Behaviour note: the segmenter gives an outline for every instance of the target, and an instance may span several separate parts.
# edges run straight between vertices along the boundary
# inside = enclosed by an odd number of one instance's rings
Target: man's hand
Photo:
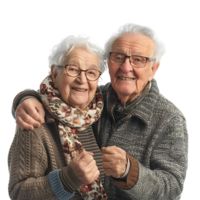
[[[103,147],[101,148],[102,152],[102,156],[103,162],[102,166],[103,166],[105,174],[113,176],[115,178],[120,178],[125,172],[127,163],[126,152],[122,149],[118,147],[114,146],[111,146],[107,147]]]
[[[24,100],[17,108],[15,113],[16,117],[16,122],[19,127],[23,130],[25,129],[29,130],[33,130],[35,126],[36,127],[39,127],[42,123],[46,122],[44,120],[45,112],[43,106],[37,99],[33,98],[31,98]]]
[[[93,158],[93,153],[88,152],[84,150],[83,152],[82,152],[75,158],[70,162],[71,167],[75,175],[81,182],[89,184],[93,183],[99,176],[100,173],[96,164],[96,162]]]

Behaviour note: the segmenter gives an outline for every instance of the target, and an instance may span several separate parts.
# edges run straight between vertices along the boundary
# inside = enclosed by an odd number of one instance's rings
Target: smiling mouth
[[[136,78],[132,78],[122,77],[118,76],[119,79],[124,80],[134,80]]]
[[[80,92],[84,92],[88,90],[86,89],[72,88],[75,90]]]

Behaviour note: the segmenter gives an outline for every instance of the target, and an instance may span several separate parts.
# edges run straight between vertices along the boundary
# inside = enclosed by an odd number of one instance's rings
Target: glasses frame
[[[125,55],[125,56],[124,60],[122,64],[125,62],[126,58],[129,58],[129,61],[132,67],[139,68],[144,68],[146,66],[147,60],[152,61],[156,60],[154,59],[156,58],[151,58],[142,56],[134,55],[128,56],[122,53],[116,52],[110,52],[110,57],[112,53],[116,53],[120,54]],[[132,57],[130,56],[136,56],[141,57],[146,59],[145,65],[142,67],[140,67],[132,66],[130,58]],[[115,63],[111,61],[113,64],[117,64],[119,63]]]
[[[92,81],[97,81],[95,80],[99,79],[99,78],[101,75],[103,73],[98,70],[94,69],[90,69],[84,70],[80,69],[81,68],[75,65],[70,65],[71,66],[75,66],[79,68],[79,73],[77,76],[72,76],[68,74],[67,69],[67,68],[69,65],[61,66],[60,65],[57,67],[64,67],[67,74],[71,77],[78,77],[81,73],[82,71],[85,72],[85,76],[87,80]],[[94,70],[99,72],[99,74],[98,78],[97,78],[94,80],[92,80],[88,79],[86,72],[90,70]]]

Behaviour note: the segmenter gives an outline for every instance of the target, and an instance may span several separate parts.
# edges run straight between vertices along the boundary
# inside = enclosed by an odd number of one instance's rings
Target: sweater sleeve
[[[75,194],[67,191],[63,189],[62,183],[60,180],[58,171],[56,171],[57,168],[55,162],[49,160],[53,158],[48,155],[46,149],[48,147],[38,140],[37,134],[33,131],[23,131],[17,127],[17,131],[9,152],[8,161],[9,170],[10,174],[9,187],[9,195],[12,200],[21,200],[26,199],[33,200],[42,200],[47,199],[51,200],[62,199],[69,199]]]
[[[123,178],[122,180],[118,179],[112,177],[112,179],[117,186],[123,189],[127,190],[132,188],[136,183],[138,179],[138,164],[135,158],[128,154],[127,153],[127,157],[129,158],[130,165],[130,168],[128,173],[126,177],[125,176],[125,181]]]
[[[152,200],[156,199],[163,200],[176,200],[180,199],[180,196],[183,189],[183,185],[186,174],[187,166],[188,142],[188,138],[185,120],[182,116],[178,115],[172,118],[169,122],[167,127],[159,143],[153,148],[149,169],[143,165],[138,161],[139,173],[138,179],[136,183],[132,188],[127,190],[119,187],[122,192],[126,193],[130,198],[134,198],[136,200]]]
[[[20,100],[26,96],[31,96],[36,97],[42,104],[42,102],[38,93],[38,90],[35,90],[27,88],[28,89],[23,90],[23,91],[18,93],[18,94],[15,95],[12,105],[14,110],[14,112],[19,104]]]

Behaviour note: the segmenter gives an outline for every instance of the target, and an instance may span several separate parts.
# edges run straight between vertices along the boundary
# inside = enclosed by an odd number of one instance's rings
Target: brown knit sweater
[[[72,170],[71,167],[66,165],[62,148],[56,124],[53,118],[47,113],[46,116],[46,123],[32,131],[22,131],[18,126],[16,129],[16,133],[9,152],[8,160],[8,164],[10,173],[9,188],[9,194],[11,199],[18,199],[23,200],[27,199],[32,200],[57,199],[54,194],[51,188],[48,177],[49,172],[59,169],[62,169],[59,174],[60,174],[60,178],[64,188],[68,192],[73,193],[75,190],[75,195],[70,200],[82,200],[82,198],[78,192],[76,191],[83,183],[77,179]],[[92,146],[96,143],[91,127],[88,127],[83,133],[79,132],[78,135],[86,150],[90,151],[90,150],[94,151],[94,158],[96,161],[101,174],[100,173],[100,178],[103,183],[104,181],[104,172],[102,166],[101,152],[97,145],[96,150]],[[115,181],[120,187],[129,189],[128,188],[133,186],[136,181],[132,182],[127,179],[127,183],[121,180],[117,179]],[[133,162],[130,156],[128,155],[131,162]],[[87,135],[90,141],[86,142],[87,141]]]

